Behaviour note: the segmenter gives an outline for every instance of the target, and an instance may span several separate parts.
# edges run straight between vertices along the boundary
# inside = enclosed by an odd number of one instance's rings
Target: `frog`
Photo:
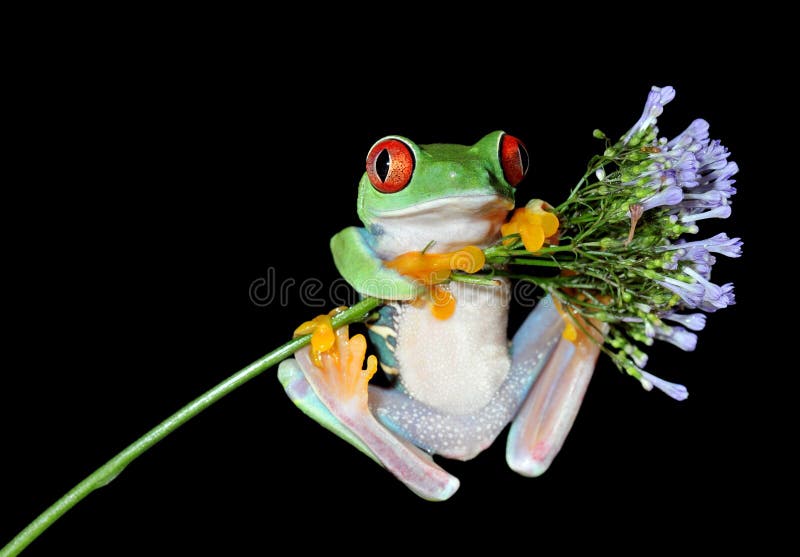
[[[511,470],[532,478],[546,471],[561,448],[575,420],[594,369],[600,345],[587,329],[571,327],[562,309],[548,294],[536,304],[509,342],[507,329],[511,296],[510,280],[500,277],[487,281],[420,280],[396,263],[404,258],[476,259],[480,250],[499,242],[508,214],[515,206],[515,193],[529,172],[530,156],[522,140],[498,129],[471,145],[440,143],[418,145],[406,136],[392,135],[381,138],[368,150],[365,172],[358,183],[357,212],[363,227],[349,226],[332,237],[330,247],[338,273],[362,296],[379,297],[384,303],[367,331],[389,386],[377,386],[369,382],[376,369],[376,355],[369,356],[366,370],[361,368],[366,348],[363,334],[350,338],[346,327],[328,333],[339,352],[323,358],[308,347],[281,363],[278,376],[289,397],[303,412],[386,468],[418,496],[433,501],[448,500],[459,488],[461,483],[432,457],[469,461],[491,446],[509,424],[505,457]],[[448,278],[450,269],[443,274],[431,269],[432,277]]]

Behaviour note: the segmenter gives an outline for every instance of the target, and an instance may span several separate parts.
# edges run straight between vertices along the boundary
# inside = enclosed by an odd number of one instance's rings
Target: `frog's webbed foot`
[[[514,420],[508,436],[506,455],[508,465],[523,476],[535,477],[545,472],[562,446],[574,422],[591,378],[600,351],[601,333],[588,323],[583,323],[581,327],[571,327],[574,339],[561,338]],[[530,340],[529,333],[523,327],[514,338],[514,350],[512,360],[516,361],[522,356]],[[596,338],[590,338],[588,331]],[[554,303],[548,298],[550,304]]]
[[[366,341],[362,334],[350,338],[346,326],[335,331],[335,345],[332,349],[313,355],[308,347],[295,353],[296,359],[285,360],[279,367],[278,376],[288,395],[301,410],[325,427],[349,442],[382,465],[419,496],[431,500],[446,500],[459,488],[459,481],[434,463],[431,457],[404,440],[400,439],[380,424],[371,414],[367,404],[368,382],[377,367],[375,356],[369,356],[366,369],[362,369],[366,348]]]

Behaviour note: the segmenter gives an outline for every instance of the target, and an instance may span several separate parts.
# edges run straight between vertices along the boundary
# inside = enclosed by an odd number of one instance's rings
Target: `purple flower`
[[[648,156],[653,162],[647,166],[647,169],[639,174],[636,180],[627,182],[626,185],[640,184],[645,179],[644,185],[653,188],[674,185],[687,188],[692,188],[699,185],[698,176],[698,163],[693,153],[679,149],[677,150],[659,152]]]
[[[679,187],[682,191],[682,199],[672,203],[663,203],[663,198],[654,195],[649,203],[645,203],[645,209],[666,205],[670,207],[669,212],[677,216],[683,224],[711,218],[726,218],[730,215],[729,198],[736,193],[732,176],[738,172],[738,164],[727,160],[730,154],[720,141],[709,141],[709,125],[705,120],[697,119],[683,132],[668,142],[664,137],[654,141],[650,147],[653,151],[647,156],[652,162],[627,181],[626,185],[646,186],[662,192],[671,187]],[[645,116],[658,110],[660,97],[656,97],[651,93],[643,116],[637,124],[651,122]],[[671,199],[677,199],[677,194],[673,192]]]
[[[716,262],[716,258],[709,253],[704,247],[693,246],[686,249],[682,249],[677,252],[680,254],[680,260],[691,264],[692,267],[697,273],[706,278],[710,275],[711,268]]]
[[[713,264],[715,260],[708,250],[704,247],[695,245],[689,246],[683,245],[679,251],[680,256],[680,260],[687,261],[694,263],[709,263]]]
[[[702,119],[695,119],[686,130],[668,142],[667,145],[671,150],[685,150],[694,153],[700,152],[707,148],[709,133],[709,126],[708,122]]]
[[[723,193],[726,197],[730,197],[736,194],[737,191],[733,184],[736,183],[736,180],[725,179],[727,180],[717,180],[712,184],[707,187],[697,189],[704,190],[710,190],[719,191]]]
[[[660,285],[665,288],[680,296],[686,305],[691,308],[697,308],[703,301],[704,290],[701,284],[684,282],[670,277],[664,277],[664,279],[655,281]]]
[[[694,305],[704,311],[711,312],[724,308],[735,303],[733,291],[733,285],[729,283],[721,287],[711,282],[692,269],[688,267],[683,269],[684,273],[695,280],[695,285],[701,286],[703,292],[701,302]]]
[[[719,287],[719,297],[715,298],[716,299],[703,300],[697,307],[703,311],[711,313],[729,306],[735,304],[735,300],[734,287],[732,283],[727,283]]]
[[[647,354],[642,351],[634,346],[629,344],[625,348],[625,353],[628,354],[635,365],[641,368],[646,366],[647,362],[649,358]]]
[[[710,252],[718,253],[727,257],[738,258],[741,254],[742,241],[738,238],[729,238],[726,233],[720,233],[704,241],[702,246]]]
[[[685,208],[712,208],[720,206],[727,202],[727,197],[721,192],[717,190],[710,190],[703,193],[686,193],[683,197],[684,202],[680,205]]]
[[[739,169],[737,163],[733,162],[720,161],[720,164],[724,163],[724,166],[707,173],[703,173],[709,168],[703,165],[700,169],[702,175],[700,179],[700,186],[712,185],[713,182],[720,180],[727,180],[737,173]]]
[[[717,170],[725,167],[727,158],[730,154],[727,149],[723,146],[719,140],[715,140],[710,142],[705,142],[704,147],[697,152],[697,159],[700,165],[701,171],[707,173],[713,170]]]
[[[683,223],[687,223],[710,218],[728,218],[731,214],[731,209],[729,205],[725,204],[703,212],[689,214],[685,214],[680,217],[680,221]]]
[[[709,252],[716,253],[729,257],[736,258],[741,256],[741,251],[742,243],[740,238],[729,238],[726,233],[720,233],[708,239],[688,242],[677,243],[659,247],[658,251],[691,249],[696,247],[705,249]]]
[[[654,386],[672,398],[678,401],[682,401],[688,398],[688,391],[684,385],[669,382],[655,376],[645,371],[640,370],[640,381],[643,387],[647,390],[651,390]]]
[[[700,331],[705,327],[706,321],[706,315],[703,313],[681,314],[680,314],[674,312],[661,316],[662,319],[679,323],[685,327],[694,331]]]
[[[672,100],[675,95],[675,91],[673,87],[669,86],[662,88],[653,86],[648,96],[642,115],[636,123],[622,139],[622,144],[627,145],[634,138],[640,139],[643,136],[654,126],[658,117],[663,111],[664,106]]]
[[[713,263],[703,262],[699,262],[692,266],[693,270],[706,279],[710,278],[711,270]]]
[[[633,343],[651,345],[657,338],[687,351],[695,350],[698,338],[696,332],[706,327],[705,313],[684,313],[691,308],[711,313],[735,303],[733,285],[729,283],[720,286],[711,281],[712,268],[716,264],[717,254],[733,257],[741,256],[742,241],[722,233],[706,239],[688,242],[676,236],[698,233],[702,221],[713,218],[727,218],[731,215],[730,199],[736,192],[734,175],[740,170],[720,141],[710,139],[708,122],[702,119],[693,120],[688,127],[672,139],[658,137],[657,119],[676,93],[672,87],[652,87],[641,117],[616,145],[606,150],[605,155],[616,162],[618,171],[606,174],[606,169],[597,173],[597,181],[625,187],[607,189],[627,206],[630,225],[624,246],[628,246],[636,233],[644,240],[637,247],[636,257],[618,262],[618,275],[646,277],[665,290],[653,294],[650,285],[628,287],[630,299],[610,323],[632,341],[625,345],[616,337],[614,347],[625,351],[618,354],[618,365],[641,382],[649,390],[655,386],[677,400],[684,400],[689,394],[684,386],[665,381],[641,370],[648,358]],[[629,273],[628,266],[637,268]]]
[[[640,202],[645,211],[659,206],[668,205],[677,205],[683,198],[682,188],[676,186],[669,186],[645,199]]]
[[[676,326],[674,327],[661,327],[656,330],[655,338],[661,340],[669,342],[672,344],[685,351],[692,351],[696,348],[697,340],[697,335],[680,326]]]

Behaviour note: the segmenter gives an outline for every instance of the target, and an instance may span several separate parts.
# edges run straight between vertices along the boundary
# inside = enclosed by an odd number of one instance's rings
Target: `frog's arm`
[[[423,286],[384,266],[383,262],[369,245],[366,229],[357,227],[348,227],[332,237],[330,245],[336,267],[344,279],[359,293],[387,300],[410,300],[419,296],[424,290]]]

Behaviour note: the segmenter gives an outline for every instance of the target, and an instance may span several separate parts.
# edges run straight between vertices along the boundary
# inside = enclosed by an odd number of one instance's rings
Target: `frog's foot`
[[[278,376],[288,395],[301,410],[325,427],[352,444],[386,468],[418,495],[428,500],[446,500],[459,488],[459,481],[434,463],[431,457],[393,434],[379,423],[370,412],[367,404],[368,382],[378,366],[375,356],[369,356],[366,369],[362,369],[366,348],[366,341],[362,334],[349,338],[347,326],[335,330],[335,343],[327,350],[318,352],[312,357],[312,350],[306,347],[295,354],[296,358],[283,361],[279,368]]]
[[[559,340],[564,329],[564,320],[548,297],[538,304],[528,317],[515,337],[512,352],[511,366],[508,376],[486,406],[467,414],[455,414],[442,411],[410,396],[399,387],[392,390],[370,387],[370,407],[381,422],[393,431],[429,452],[458,460],[469,460],[491,445],[499,434],[514,416]]]
[[[586,322],[577,327],[568,322],[564,333],[513,422],[508,437],[506,455],[508,466],[524,476],[535,477],[545,472],[562,446],[574,422],[591,378],[600,349],[602,333]],[[588,335],[590,331],[594,340]]]
[[[559,219],[553,213],[553,206],[539,199],[533,199],[523,208],[516,209],[509,222],[501,226],[501,232],[504,237],[518,233],[525,248],[531,252],[536,252],[546,244],[558,244]],[[504,239],[504,244],[508,246],[516,243],[513,238]]]

